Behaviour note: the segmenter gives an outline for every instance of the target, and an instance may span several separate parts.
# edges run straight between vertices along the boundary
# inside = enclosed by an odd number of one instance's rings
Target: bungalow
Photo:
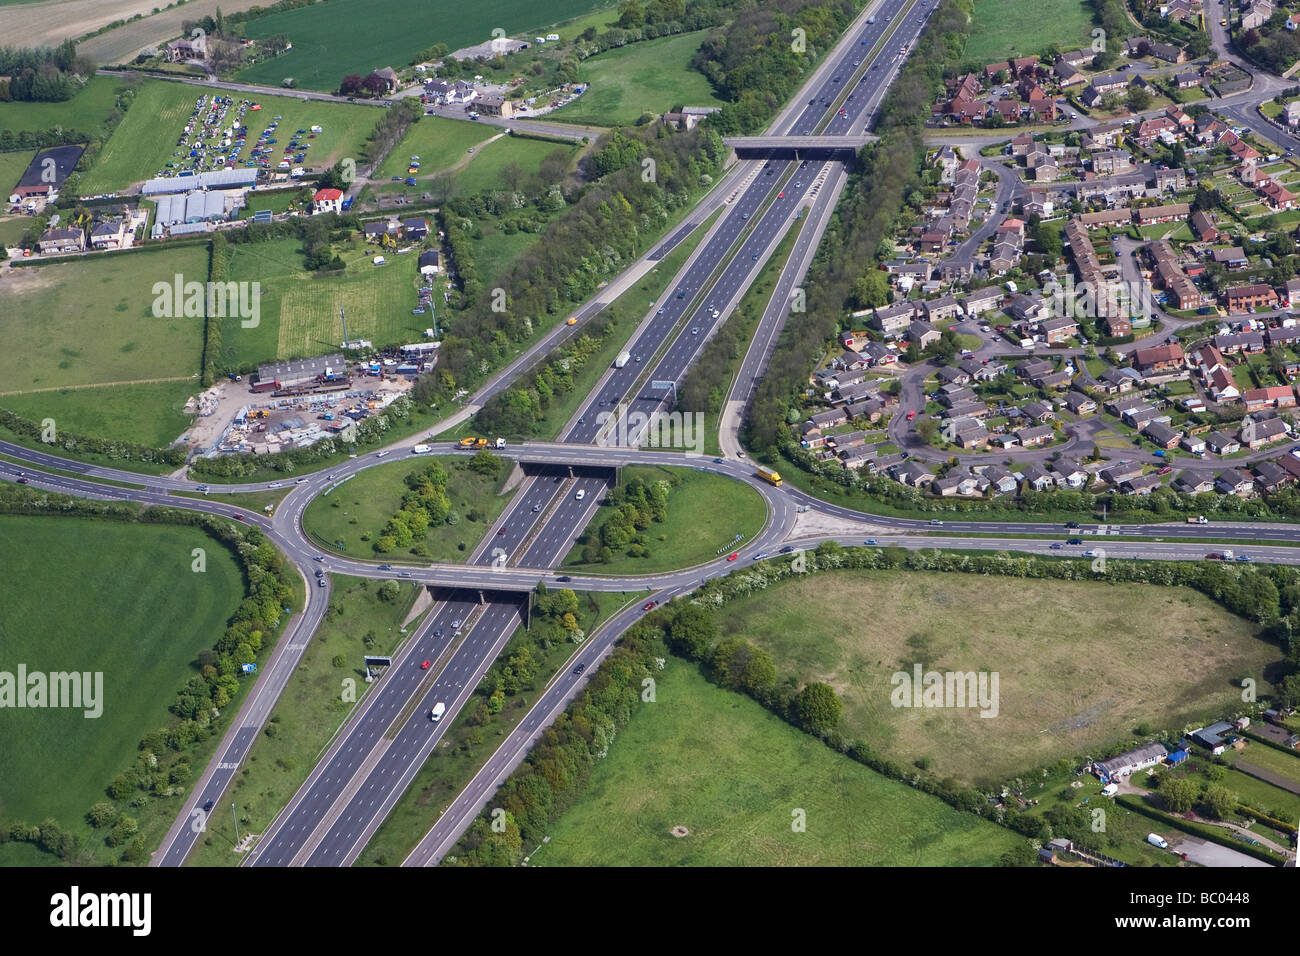
[[[1132,390],[1137,384],[1133,376],[1126,374],[1126,370],[1115,368],[1108,368],[1097,379],[1097,388],[1110,395],[1123,394]]]
[[[1249,262],[1241,247],[1231,247],[1223,249],[1214,249],[1211,254],[1213,261],[1226,267],[1227,271],[1235,271],[1246,268]]]
[[[1175,81],[1178,89],[1189,89],[1200,85],[1202,79],[1200,73],[1196,71],[1188,71],[1175,74]]]
[[[1240,443],[1234,438],[1224,433],[1217,431],[1213,431],[1203,436],[1207,451],[1220,456],[1225,456],[1233,454],[1240,450]]]
[[[423,275],[436,275],[440,270],[440,254],[438,249],[429,249],[422,252],[418,260],[418,264],[419,272]]]
[[[402,225],[402,231],[406,238],[413,239],[421,239],[428,235],[429,229],[429,225],[428,220],[422,217],[403,220]]]
[[[1190,217],[1190,227],[1201,242],[1212,242],[1218,239],[1220,235],[1209,213],[1204,210],[1198,210]]]
[[[1201,474],[1190,472],[1186,472],[1173,483],[1174,490],[1189,494],[1198,494],[1214,492],[1215,483],[1212,478]]]
[[[396,237],[400,231],[400,224],[395,220],[381,220],[363,224],[363,233],[367,242],[378,242],[385,236]]]
[[[1015,477],[998,466],[992,465],[988,466],[979,466],[975,470],[980,472],[983,478],[988,481],[996,494],[1008,494],[1016,492],[1017,484]]]
[[[963,418],[972,418],[979,419],[987,417],[991,413],[989,408],[984,402],[970,400],[956,402],[946,410],[946,418],[953,421]]]
[[[1253,471],[1256,482],[1263,491],[1271,492],[1295,480],[1291,474],[1277,463],[1269,461],[1254,464]]]
[[[971,380],[970,374],[962,368],[950,366],[944,366],[937,371],[936,375],[937,379],[946,385],[963,386],[968,385]]]
[[[897,354],[882,343],[874,341],[869,341],[860,349],[860,354],[865,356],[873,367],[893,365],[897,363]]]
[[[1037,447],[1047,443],[1054,437],[1055,431],[1051,426],[1043,425],[1016,430],[1015,434],[1021,446],[1026,448]]]
[[[897,481],[908,486],[919,488],[934,481],[934,476],[924,467],[914,460],[909,460],[891,469],[891,476]]]
[[[1107,466],[1101,469],[1098,474],[1100,479],[1110,484],[1117,486],[1134,479],[1142,474],[1142,467],[1138,462],[1122,461]]]
[[[812,415],[805,423],[822,430],[844,424],[847,420],[847,412],[842,408],[837,408]]]
[[[1140,475],[1120,484],[1120,490],[1126,494],[1139,495],[1149,494],[1161,486],[1162,480],[1157,473]]]
[[[1243,471],[1236,469],[1229,469],[1219,472],[1216,476],[1216,489],[1224,494],[1229,494],[1246,497],[1252,494],[1255,486],[1254,480]]]
[[[1244,445],[1252,450],[1282,439],[1286,437],[1286,425],[1281,419],[1275,418],[1258,421],[1246,418],[1239,430],[1238,437]]]
[[[1199,455],[1204,454],[1206,447],[1206,441],[1200,436],[1188,434],[1184,434],[1179,441],[1179,447],[1194,455]]]
[[[1058,487],[1067,487],[1073,489],[1082,488],[1087,482],[1089,473],[1081,467],[1077,461],[1069,458],[1062,457],[1052,464],[1051,470]]]
[[[1106,784],[1160,763],[1168,756],[1168,751],[1162,744],[1152,743],[1118,755],[1107,760],[1094,762],[1093,769],[1102,783]]]
[[[1030,464],[1020,471],[1021,481],[1034,491],[1042,491],[1052,488],[1055,484],[1054,480],[1046,471],[1036,464]]]
[[[1190,207],[1188,203],[1182,202],[1139,208],[1135,211],[1136,218],[1139,225],[1146,225],[1169,222],[1184,219],[1190,214]]]
[[[1142,433],[1159,448],[1172,449],[1178,445],[1180,436],[1178,432],[1167,425],[1157,421],[1152,421],[1142,429]]]
[[[1033,421],[1041,422],[1045,422],[1056,417],[1054,409],[1049,403],[1042,401],[1034,401],[1024,405],[1021,410],[1025,417]]]
[[[1096,401],[1080,391],[1071,391],[1064,399],[1065,406],[1072,414],[1083,415],[1094,413],[1098,407]]]
[[[968,402],[976,400],[976,393],[969,387],[950,385],[946,385],[939,390],[939,402],[949,408],[956,406],[963,402]]]
[[[955,473],[936,480],[931,483],[931,490],[940,496],[971,495],[977,492],[978,480],[975,476],[968,474]]]
[[[957,421],[954,431],[955,443],[962,448],[984,448],[988,443],[988,431],[982,423],[971,419]]]

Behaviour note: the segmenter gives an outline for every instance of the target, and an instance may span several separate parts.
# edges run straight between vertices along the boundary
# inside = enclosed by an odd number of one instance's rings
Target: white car
[[[575,500],[583,500],[586,494],[585,489],[578,489],[575,494]]]

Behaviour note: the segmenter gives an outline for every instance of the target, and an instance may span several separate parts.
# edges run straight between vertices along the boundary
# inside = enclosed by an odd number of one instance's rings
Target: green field
[[[412,582],[400,582],[400,595],[390,602],[378,597],[380,582],[334,575],[332,603],[341,613],[327,615],[278,701],[224,802],[239,805],[242,832],[262,832],[308,776],[333,732],[344,722],[356,703],[344,700],[344,680],[353,680],[358,703],[373,685],[365,684],[362,660],[366,653],[391,654],[405,638],[401,624],[420,589]],[[228,813],[212,815],[206,835],[187,860],[187,865],[237,865],[241,859],[231,851],[235,843],[232,815]],[[342,654],[347,663],[337,668],[332,660]],[[365,636],[373,634],[373,645],[367,646]]]
[[[501,513],[513,494],[513,490],[502,494],[501,489],[509,467],[500,478],[489,478],[468,469],[469,454],[462,458],[433,456],[415,461],[398,461],[366,469],[328,494],[315,497],[303,513],[302,526],[312,540],[337,552],[360,558],[397,559],[405,555],[378,555],[372,545],[394,513],[400,508],[403,496],[408,489],[404,482],[406,476],[420,470],[432,460],[442,463],[448,474],[447,492],[457,524],[430,528],[425,540],[430,555],[426,560],[437,562],[465,562],[489,526]],[[471,509],[481,514],[479,520],[469,520]]]
[[[591,86],[577,101],[549,115],[555,119],[575,123],[607,126],[633,124],[645,111],[660,115],[678,103],[689,106],[722,106],[726,102],[715,94],[708,79],[689,65],[705,36],[705,30],[635,43],[591,57],[580,65],[580,78]]]
[[[951,573],[824,572],[782,582],[743,600],[729,603],[717,618],[723,634],[744,637],[773,654],[778,675],[830,683],[844,700],[844,732],[901,761],[929,758],[934,774],[981,785],[994,783],[1055,759],[1125,738],[1138,723],[1176,729],[1228,705],[1239,695],[1231,680],[1242,674],[1259,674],[1279,650],[1254,636],[1254,627],[1190,589],[1093,582],[1041,581]],[[999,707],[995,718],[981,718],[978,709],[892,707],[892,675],[920,663],[925,671],[983,671],[999,673]]]
[[[135,759],[137,745],[144,734],[166,724],[174,696],[191,674],[198,651],[212,646],[245,593],[242,572],[229,551],[198,529],[67,518],[11,516],[0,518],[0,573],[10,585],[0,606],[0,633],[5,652],[4,669],[12,673],[21,662],[31,671],[103,672],[103,716],[87,720],[79,709],[0,710],[0,805],[4,818],[35,823],[51,816],[71,831],[94,842],[83,816],[92,804],[105,798],[103,788]],[[206,550],[206,573],[193,573],[191,551],[197,547]]]
[[[510,163],[515,163],[527,174],[536,171],[545,157],[558,150],[569,153],[572,158],[582,149],[578,145],[554,141],[510,136],[498,139],[475,154],[466,167],[455,176],[455,188],[460,195],[470,195],[502,189],[501,170]]]
[[[766,501],[750,486],[727,477],[683,467],[629,466],[621,469],[620,480],[623,485],[635,477],[650,482],[666,479],[678,479],[669,494],[666,520],[651,524],[645,532],[650,552],[648,557],[634,558],[618,552],[609,563],[583,564],[583,545],[575,545],[564,561],[564,568],[618,574],[650,573],[693,566],[716,559],[719,549],[741,548],[758,533],[767,520]],[[603,502],[589,527],[597,528],[607,520],[611,507]],[[749,563],[743,556],[737,564]]]
[[[228,366],[246,368],[272,359],[310,356],[337,349],[344,336],[338,309],[345,309],[350,337],[371,339],[377,348],[419,340],[429,317],[410,315],[416,303],[416,251],[403,255],[385,251],[386,265],[376,267],[372,261],[380,248],[357,238],[333,246],[348,265],[344,274],[317,276],[305,270],[299,239],[279,239],[231,245],[230,275],[249,282],[258,281],[261,289],[259,325],[245,329],[239,316],[224,319],[221,362]]]
[[[33,221],[30,217],[17,216],[6,218],[0,218],[0,246],[8,247],[17,245],[29,229]]]
[[[538,28],[591,11],[602,4],[591,0],[553,0],[543,5],[520,4],[517,0],[482,0],[465,9],[450,0],[333,0],[325,6],[316,5],[261,17],[247,23],[247,35],[255,39],[280,34],[292,37],[293,49],[240,72],[240,82],[278,84],[286,77],[293,77],[300,88],[334,90],[348,73],[364,74],[387,65],[400,70],[420,52],[437,41],[451,50],[491,40],[493,28],[531,37]],[[394,25],[396,29],[379,29],[382,24]]]
[[[419,156],[421,165],[417,178],[423,179],[448,168],[468,157],[467,150],[498,134],[499,129],[470,121],[451,120],[436,116],[425,116],[411,126],[403,138],[391,152],[379,169],[376,178],[389,179],[393,176],[408,177],[408,164],[412,156]]]
[[[1256,741],[1250,741],[1243,751],[1230,750],[1223,755],[1231,764],[1241,760],[1289,778],[1300,786],[1300,755],[1293,752],[1285,753],[1270,746]]]
[[[0,396],[0,405],[34,422],[53,417],[58,428],[76,434],[138,443],[154,447],[166,447],[179,438],[192,423],[193,417],[182,412],[187,399],[201,390],[197,379],[185,379],[180,381],[137,385],[124,385]]]
[[[15,187],[36,154],[37,150],[21,150],[0,153],[0,200],[7,200],[11,190]]]
[[[176,144],[200,94],[215,92],[167,80],[148,80],[141,83],[136,99],[89,171],[81,179],[82,194],[116,192],[159,174],[179,148]],[[264,107],[259,112],[248,111],[243,119],[249,130],[249,148],[277,114],[281,116],[277,139],[282,145],[296,129],[319,125],[324,129],[312,142],[306,166],[321,170],[345,157],[358,157],[361,146],[381,115],[373,107],[246,94]]]
[[[823,746],[745,697],[712,686],[691,666],[671,657],[657,685],[656,702],[640,705],[627,728],[592,772],[587,790],[550,829],[550,841],[531,855],[530,866],[968,866],[991,865],[1023,838],[878,774]],[[793,832],[794,812],[804,811],[806,832]],[[674,827],[685,827],[687,836],[673,836]]]
[[[57,127],[69,128],[92,135],[101,132],[105,127],[110,114],[115,108],[118,91],[124,87],[124,81],[117,77],[94,76],[84,89],[70,100],[59,102],[0,102],[0,129],[23,130],[39,130]]]
[[[0,358],[0,379],[6,392],[87,384],[128,383],[188,377],[197,371],[202,349],[202,320],[193,318],[155,318],[153,283],[170,282],[177,273],[187,281],[207,280],[208,256],[204,246],[194,245],[129,253],[129,260],[120,256],[91,257],[39,267],[11,269],[0,292],[0,339],[6,346]]]
[[[1040,54],[1053,44],[1064,50],[1090,46],[1093,26],[1093,9],[1086,0],[1036,0],[1031,16],[1027,17],[1023,0],[980,0],[974,6],[973,21],[963,57],[964,62],[983,64],[1004,61],[1009,58]]]

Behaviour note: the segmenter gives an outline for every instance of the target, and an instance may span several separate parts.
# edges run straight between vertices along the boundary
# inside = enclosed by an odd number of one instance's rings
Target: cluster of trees
[[[1274,11],[1270,19],[1264,26],[1243,31],[1236,36],[1236,46],[1250,59],[1274,73],[1283,74],[1300,58],[1300,37],[1296,37],[1296,31],[1286,30],[1286,23],[1291,11],[1279,6]]]
[[[93,75],[95,67],[88,59],[77,54],[74,41],[68,39],[56,47],[23,48],[8,46],[0,46],[0,101],[34,101],[51,102],[68,100],[83,88],[89,76]]]
[[[423,108],[417,97],[407,97],[398,100],[393,106],[383,111],[379,119],[361,149],[362,158],[367,162],[379,162],[401,140],[409,128],[423,116]]]
[[[585,635],[578,622],[579,602],[575,592],[567,588],[551,591],[547,589],[544,582],[539,582],[533,598],[532,622],[529,632],[512,643],[487,673],[468,710],[467,723],[472,726],[484,726],[490,717],[501,712],[508,698],[514,697],[522,692],[536,689],[538,676],[545,677],[538,669],[542,662],[537,659],[534,648],[547,649],[562,642],[581,642]]]
[[[548,827],[585,789],[593,766],[608,753],[609,747],[629,721],[642,692],[642,681],[658,670],[663,652],[652,627],[640,622],[629,631],[590,678],[580,697],[546,730],[523,764],[499,788],[492,806],[503,810],[495,827],[491,815],[480,816],[461,839],[446,863],[465,866],[514,866],[521,861],[524,843],[538,843]]]
[[[734,17],[706,37],[692,63],[730,104],[710,119],[710,124],[727,133],[753,133],[763,128],[796,91],[804,76],[815,64],[820,53],[830,48],[855,16],[855,5],[844,0],[785,0],[780,4],[736,5]]]
[[[374,543],[374,550],[380,553],[389,553],[398,548],[412,548],[413,553],[427,552],[423,540],[430,527],[446,523],[451,513],[451,503],[447,491],[448,474],[440,462],[432,461],[406,476],[405,480],[408,490],[403,496],[401,507],[392,517]]]
[[[754,396],[745,425],[746,444],[755,449],[774,451],[787,433],[787,416],[797,409],[810,374],[828,342],[838,333],[837,318],[863,299],[876,304],[881,294],[878,277],[868,278],[882,259],[893,255],[891,237],[910,193],[917,191],[924,158],[922,124],[941,85],[943,71],[952,69],[968,28],[969,0],[946,0],[938,8],[882,106],[877,130],[882,140],[866,148],[860,156],[860,172],[850,181],[805,284],[808,296],[807,311],[790,315],[769,367]]]
[[[683,411],[716,414],[720,412],[727,395],[731,364],[742,354],[749,342],[743,331],[747,323],[739,312],[719,328],[698,358],[690,367],[686,378],[678,392],[677,407]],[[748,307],[743,302],[740,309]],[[748,308],[755,308],[751,303]]]
[[[340,95],[348,96],[357,95],[367,95],[373,97],[379,97],[387,93],[387,81],[376,73],[372,73],[363,77],[358,74],[348,74],[341,80],[338,91]]]
[[[607,502],[610,511],[599,527],[585,532],[581,540],[583,559],[586,563],[609,562],[617,552],[623,552],[632,557],[650,557],[647,530],[651,524],[665,520],[672,482],[668,479],[649,481],[636,477],[608,491]]]
[[[512,354],[512,345],[529,339],[535,323],[565,313],[570,305],[590,297],[604,278],[634,260],[665,227],[673,211],[689,203],[693,191],[710,183],[726,151],[717,133],[700,127],[690,132],[674,133],[660,126],[610,134],[641,143],[640,151],[626,150],[625,164],[587,186],[568,210],[549,225],[540,239],[514,261],[507,272],[493,280],[493,288],[503,289],[504,297],[492,294],[464,297],[463,310],[453,316],[442,350],[441,370],[456,387],[473,388],[507,355]]]

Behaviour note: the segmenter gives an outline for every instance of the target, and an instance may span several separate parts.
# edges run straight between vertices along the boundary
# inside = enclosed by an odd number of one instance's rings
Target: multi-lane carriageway
[[[452,592],[437,603],[376,688],[363,699],[303,787],[262,837],[247,861],[254,865],[345,865],[352,862],[429,753],[519,623],[519,601],[508,598],[479,603],[482,592]],[[608,375],[565,431],[565,441],[588,444],[600,431],[599,408],[616,406],[627,394],[634,397],[621,411],[654,412],[666,396],[642,395],[649,381],[679,381],[714,330],[727,317],[824,172],[806,162],[752,162],[743,187],[679,275],[661,305],[644,323],[629,348],[640,360]],[[899,15],[915,2],[884,0],[863,16],[813,77],[802,96],[807,101],[778,122],[778,132],[801,136],[845,136],[863,131],[874,107],[901,61],[895,44],[913,41],[921,28],[920,20]],[[472,557],[471,565],[525,569],[554,567],[587,522],[608,486],[608,477],[550,475],[527,478],[507,510]],[[162,863],[180,863],[193,840],[181,835],[165,848]],[[446,702],[446,715],[436,724],[427,717],[433,703]],[[656,251],[660,256],[690,232],[684,227]]]

